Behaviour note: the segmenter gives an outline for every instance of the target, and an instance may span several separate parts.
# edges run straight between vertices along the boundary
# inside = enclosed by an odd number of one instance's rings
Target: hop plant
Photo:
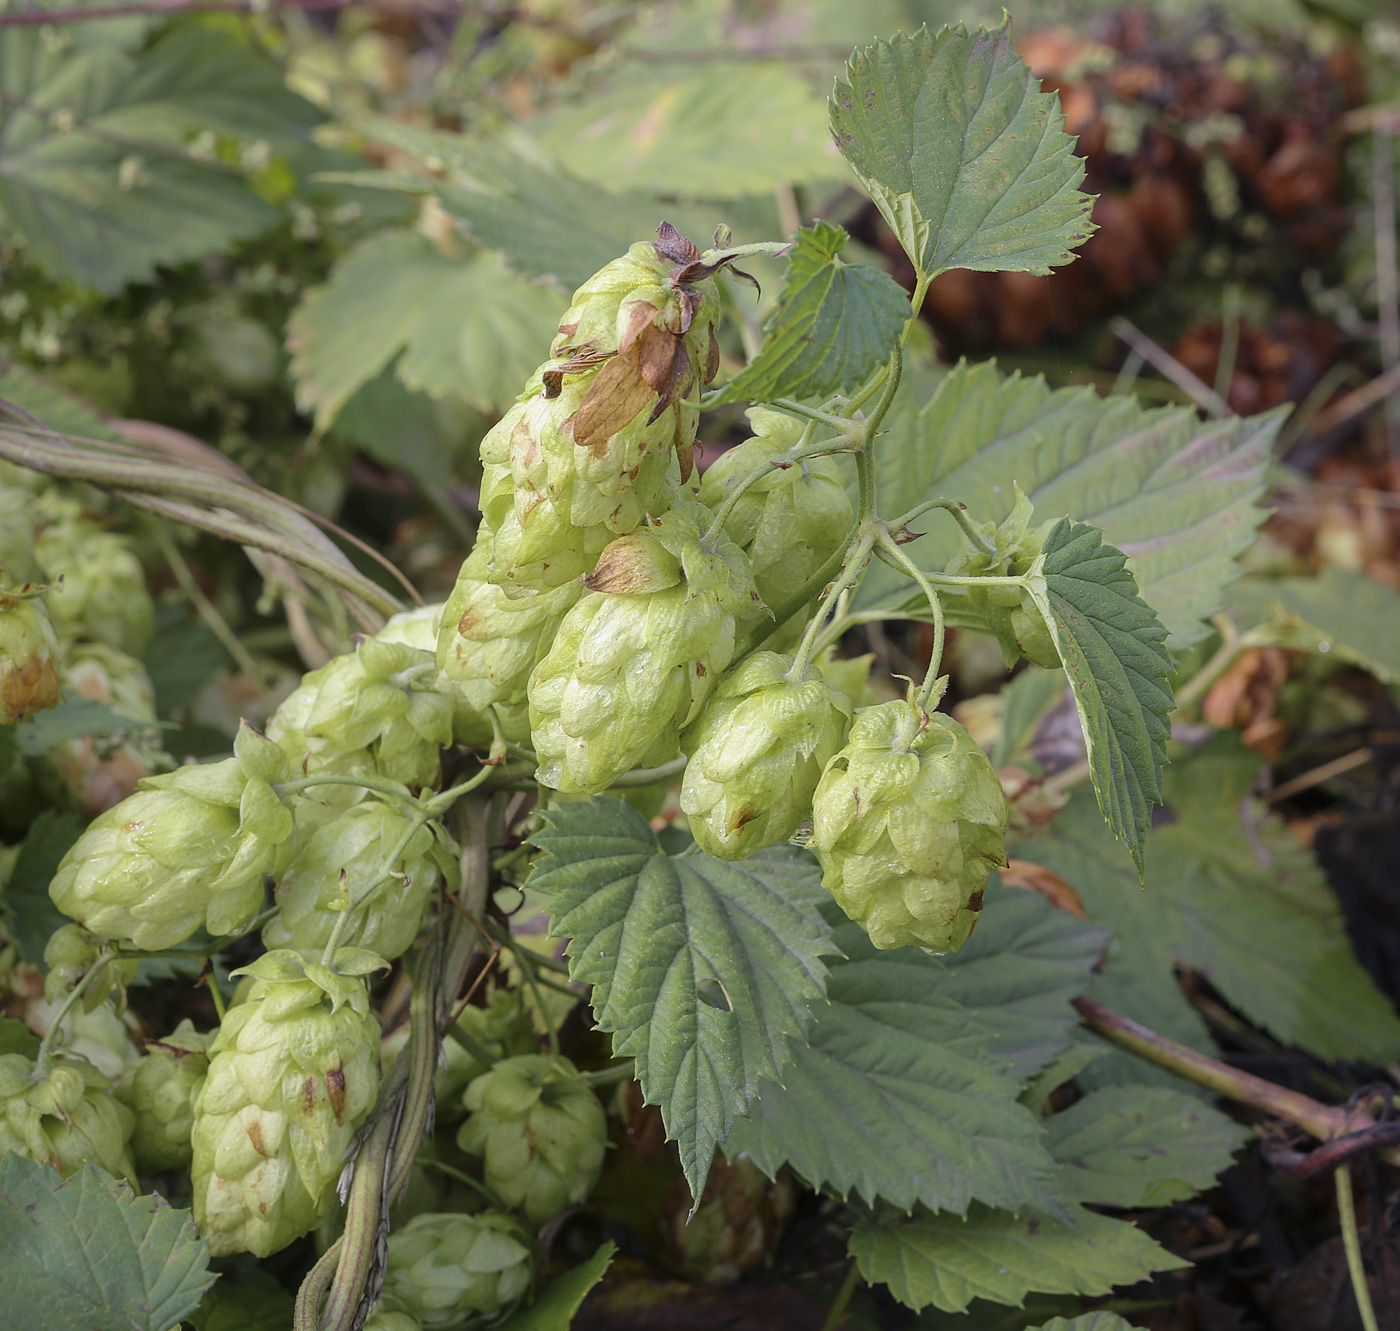
[[[238,933],[250,924],[264,901],[264,877],[278,874],[292,851],[293,820],[273,786],[292,775],[283,750],[245,724],[235,740],[233,758],[200,766],[189,766],[142,781],[136,793],[97,817],[62,859],[49,891],[59,909],[101,937],[122,940],[140,950],[161,950],[182,942],[202,926],[215,935]]]
[[[366,949],[388,960],[398,957],[412,944],[435,888],[446,879],[455,887],[458,858],[440,825],[422,823],[394,804],[372,799],[342,811],[316,827],[296,851],[276,890],[279,912],[263,929],[265,946],[319,953],[328,943],[340,913],[358,903],[340,938],[345,945]],[[392,864],[386,858],[403,843],[403,849]]]
[[[59,516],[39,530],[34,551],[45,580],[51,584],[45,600],[58,632],[64,639],[95,640],[139,658],[153,637],[155,610],[140,563],[125,537],[105,530],[81,514],[79,507],[52,496],[50,506]]]
[[[600,1175],[606,1144],[606,1118],[601,1104],[586,1078],[565,1058],[547,1054],[533,1054],[504,1059],[469,1085],[463,1101],[470,1115],[458,1132],[457,1143],[466,1153],[483,1157],[485,1181],[509,1207],[520,1212],[531,1226],[537,1227],[567,1207],[585,1201]]]
[[[772,465],[770,473],[744,491],[725,518],[725,530],[749,558],[757,591],[766,605],[777,606],[812,577],[831,556],[843,548],[854,524],[852,505],[836,465],[830,458],[811,458],[785,467]],[[717,512],[742,480],[765,463],[772,463],[801,440],[803,424],[786,414],[757,407],[747,413],[755,435],[721,455],[705,472],[699,496],[704,505]]]
[[[7,485],[5,476],[0,475],[0,578],[8,577],[12,581],[20,583],[39,580],[40,570],[34,558],[35,530],[32,512],[32,496],[25,490]]]
[[[0,1054],[0,1156],[12,1151],[38,1163],[53,1166],[65,1179],[90,1160],[115,1175],[134,1181],[137,1173],[128,1147],[133,1128],[133,1115],[112,1094],[110,1081],[85,1060],[68,1052],[37,1080],[35,1061],[19,1053]]]
[[[9,725],[57,704],[60,697],[57,638],[40,601],[33,594],[8,592],[0,582],[0,725]]]
[[[428,653],[400,643],[366,639],[354,651],[337,657],[304,677],[302,683],[280,705],[268,725],[268,736],[283,748],[304,775],[368,775],[395,781],[414,789],[435,788],[440,780],[440,749],[452,742],[452,702],[432,686],[438,669]],[[334,812],[365,797],[362,788],[329,785],[313,788],[306,802]]]
[[[537,664],[529,683],[531,734],[539,761],[538,780],[565,793],[593,793],[603,790],[631,767],[665,762],[677,752],[680,731],[692,721],[734,654],[735,618],[758,604],[744,556],[727,536],[706,534],[708,509],[690,500],[650,523],[647,530],[613,541],[584,585],[590,589],[566,615],[547,655]]]
[[[983,616],[1001,646],[1008,669],[1022,657],[1047,668],[1058,668],[1062,663],[1046,621],[1027,590],[1002,584],[968,587],[967,592],[969,606]],[[945,570],[952,574],[979,576],[1020,576],[1028,572],[1041,552],[1044,539],[1053,522],[1031,528],[1032,505],[1017,485],[1013,510],[1002,524],[979,524],[980,544],[965,537],[962,549]]]
[[[79,925],[63,925],[51,935],[45,947],[44,960],[47,971],[44,988],[45,998],[49,1003],[59,1003],[99,960],[101,949],[99,940]],[[124,1000],[125,984],[134,977],[139,965],[137,961],[108,961],[83,991],[81,1001],[83,1011],[91,1014],[118,987]]]
[[[229,1009],[211,1046],[208,1076],[196,1100],[192,1144],[193,1212],[214,1256],[247,1251],[264,1258],[312,1229],[330,1212],[347,1148],[375,1102],[379,1078],[379,1025],[370,1011],[365,975],[383,967],[382,959],[357,949],[341,949],[333,967],[316,964],[288,950],[270,951],[239,973],[253,978],[246,999]]]
[[[852,709],[850,699],[826,683],[815,665],[797,672],[793,658],[760,651],[745,658],[724,676],[683,742],[690,755],[680,796],[681,809],[688,815],[690,831],[703,851],[722,859],[740,859],[762,848],[788,840],[810,814],[812,797],[827,762],[843,744]]]
[[[584,591],[576,579],[532,597],[514,598],[488,579],[492,537],[484,529],[474,550],[463,564],[452,593],[443,608],[437,641],[437,658],[442,684],[462,702],[457,712],[456,734],[462,741],[483,747],[494,739],[489,710],[495,707],[506,738],[520,742],[528,738],[526,691],[531,670],[552,642],[564,617]]]
[[[116,1088],[117,1098],[130,1109],[136,1121],[131,1143],[136,1164],[143,1174],[189,1167],[192,1161],[191,1137],[194,1124],[194,1104],[204,1084],[209,1065],[208,1048],[214,1036],[197,1032],[187,1018],[165,1039],[147,1042],[145,1056],[130,1070]]]
[[[419,1215],[388,1237],[388,1256],[381,1306],[387,1312],[410,1316],[424,1331],[448,1331],[497,1319],[509,1312],[530,1288],[534,1273],[534,1258],[525,1235],[513,1221],[497,1212],[473,1215],[430,1213]]]
[[[518,992],[510,989],[498,989],[492,993],[485,1008],[468,1005],[445,1037],[443,1043],[445,1064],[438,1073],[436,1090],[440,1105],[450,1100],[454,1110],[461,1106],[463,1093],[470,1082],[505,1058],[537,1052],[538,1044],[528,1011]]]
[[[988,872],[1006,863],[1004,844],[1007,810],[1001,785],[989,761],[960,724],[941,713],[926,713],[917,703],[900,700],[857,711],[846,746],[829,762],[813,798],[813,844],[823,867],[823,883],[850,917],[863,925],[876,947],[885,949],[916,944],[942,953],[962,947],[975,925]]]

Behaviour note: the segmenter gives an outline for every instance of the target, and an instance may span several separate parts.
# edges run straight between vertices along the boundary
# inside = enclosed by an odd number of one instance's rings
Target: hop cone
[[[66,511],[63,516],[45,526],[37,537],[35,553],[46,581],[52,584],[45,599],[57,630],[63,638],[95,640],[140,658],[154,633],[154,603],[146,587],[144,571],[125,537],[104,530],[94,522]]]
[[[534,669],[529,686],[531,733],[539,761],[538,780],[565,793],[593,793],[604,789],[631,767],[667,761],[677,751],[680,730],[691,722],[733,655],[736,617],[758,604],[743,555],[727,537],[703,538],[708,510],[693,501],[678,505],[647,528],[610,544],[585,585],[591,589],[567,614],[548,653]]]
[[[461,1105],[463,1093],[470,1082],[501,1060],[514,1056],[537,1052],[538,1044],[527,1009],[516,990],[500,989],[492,993],[486,1007],[467,1006],[453,1027],[448,1030],[443,1042],[445,1065],[437,1074],[436,1092],[440,1104],[451,1101],[454,1110]]]
[[[460,570],[454,590],[443,608],[437,642],[437,660],[443,683],[462,702],[457,715],[457,737],[481,747],[490,743],[493,737],[488,708],[497,707],[508,739],[527,739],[526,690],[532,668],[549,647],[565,615],[583,593],[576,579],[532,597],[514,598],[488,579],[492,536],[483,527],[477,545]]]
[[[852,506],[836,464],[830,458],[817,458],[783,468],[774,466],[768,475],[745,490],[725,520],[726,531],[749,558],[757,590],[766,605],[777,606],[810,579],[830,557],[844,546],[854,523]],[[747,413],[756,435],[722,454],[706,471],[700,489],[700,501],[717,511],[741,480],[762,464],[780,456],[801,439],[802,423],[785,414],[755,407]]]
[[[275,891],[280,911],[262,930],[266,947],[319,953],[327,945],[339,915],[351,903],[360,902],[340,938],[345,945],[366,949],[388,960],[400,956],[413,942],[435,888],[446,877],[455,884],[458,860],[443,832],[409,817],[401,808],[378,800],[369,800],[346,809],[318,825],[298,849]],[[392,865],[386,859],[407,835],[409,839],[403,852]]]
[[[123,940],[140,950],[162,950],[183,941],[202,926],[215,936],[236,933],[247,927],[264,903],[264,876],[278,874],[291,848],[293,821],[271,784],[292,776],[285,756],[277,746],[245,724],[234,742],[235,757],[212,764],[185,767],[143,781],[135,794],[97,817],[63,858],[49,891],[59,909],[101,937]]]
[[[1015,586],[993,585],[967,588],[969,606],[983,616],[1000,643],[1008,668],[1024,656],[1033,663],[1049,668],[1059,668],[1061,660],[1043,616],[1028,592]],[[1027,573],[1040,553],[1050,522],[1034,529],[1029,526],[1033,511],[1029,501],[1017,485],[1012,513],[1000,526],[991,523],[979,524],[984,544],[995,549],[993,554],[965,538],[963,548],[947,567],[947,572],[962,575],[1018,576]]]
[[[496,1319],[514,1306],[529,1289],[535,1262],[526,1237],[513,1221],[498,1212],[473,1215],[422,1213],[388,1237],[388,1260],[381,1305],[386,1311],[410,1315],[424,1331],[447,1331]]]
[[[442,604],[427,604],[397,613],[389,618],[382,629],[374,637],[379,642],[402,645],[431,653],[435,650],[437,621],[443,610]]]
[[[125,1076],[117,1089],[117,1098],[131,1110],[136,1122],[131,1144],[137,1165],[143,1174],[190,1167],[192,1159],[191,1137],[194,1124],[194,1104],[204,1083],[209,1065],[208,1050],[213,1035],[197,1033],[187,1018],[164,1040],[147,1042],[147,1053]]]
[[[975,925],[986,877],[992,868],[1005,864],[1006,802],[995,770],[961,725],[944,714],[929,714],[909,701],[894,701],[857,711],[847,745],[830,761],[813,798],[814,846],[823,867],[823,883],[850,917],[863,925],[877,948],[894,948],[913,943],[942,953],[962,947]]]
[[[440,749],[452,742],[452,702],[432,687],[437,668],[429,653],[398,643],[369,639],[308,675],[278,708],[268,725],[268,736],[281,746],[304,775],[338,774],[375,776],[395,781],[414,789],[435,788],[440,779]],[[365,796],[353,786],[313,786],[306,801],[332,810],[353,804]]]
[[[99,940],[79,925],[63,925],[51,935],[45,947],[44,962],[47,972],[44,985],[45,1000],[50,1003],[59,1004],[97,961],[101,954]],[[83,1013],[92,1013],[118,987],[124,1004],[125,986],[135,975],[140,962],[132,961],[109,961],[83,991],[80,1001]]]
[[[127,1146],[133,1129],[133,1114],[112,1096],[110,1081],[83,1059],[67,1054],[42,1080],[34,1081],[35,1062],[20,1053],[0,1054],[0,1156],[12,1151],[38,1163],[50,1165],[66,1178],[90,1160],[115,1175],[135,1181],[136,1171]]]
[[[815,665],[794,678],[794,660],[768,651],[750,655],[724,676],[685,740],[690,756],[679,800],[700,849],[722,859],[737,859],[789,839],[810,813],[812,796],[826,764],[843,744],[851,713],[851,700],[825,682]]]
[[[485,1181],[509,1207],[520,1212],[529,1224],[536,1228],[567,1207],[585,1201],[600,1175],[606,1144],[606,1115],[590,1084],[567,1059],[547,1054],[529,1054],[503,1060],[470,1084],[463,1100],[471,1115],[458,1131],[457,1143],[465,1152],[483,1157]]]
[[[0,583],[0,726],[23,720],[35,712],[57,705],[60,695],[57,639],[41,603],[32,596],[7,593]]]
[[[368,1317],[361,1331],[423,1331],[423,1324],[408,1313],[387,1309],[382,1304]]]
[[[230,1008],[210,1049],[210,1071],[196,1102],[192,1144],[193,1212],[214,1256],[248,1251],[263,1258],[311,1230],[330,1212],[347,1148],[375,1101],[379,1078],[379,1025],[370,1011],[364,975],[382,967],[381,959],[353,948],[337,952],[335,969],[311,963],[290,950],[267,953],[242,972],[254,978],[246,1000]]]

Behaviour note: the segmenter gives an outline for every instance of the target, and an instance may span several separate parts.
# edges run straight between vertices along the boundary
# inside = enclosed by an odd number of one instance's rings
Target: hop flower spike
[[[555,1055],[533,1054],[504,1059],[469,1085],[463,1101],[471,1115],[458,1131],[457,1143],[465,1152],[483,1157],[486,1182],[507,1205],[519,1211],[530,1226],[537,1227],[567,1207],[585,1201],[598,1179],[606,1147],[606,1119],[601,1103],[588,1081],[569,1060]]]
[[[272,786],[291,777],[291,767],[281,749],[245,723],[235,740],[233,758],[144,779],[136,793],[97,817],[62,859],[49,891],[58,908],[99,936],[125,941],[138,950],[159,950],[177,945],[203,926],[213,935],[235,934],[249,925],[263,904],[265,876],[278,874],[292,851],[293,818]]]
[[[852,709],[850,699],[826,683],[815,665],[795,676],[793,658],[762,651],[745,658],[723,678],[683,742],[690,754],[679,801],[700,849],[721,859],[740,859],[759,849],[788,840],[810,814],[812,797],[825,765],[843,744]]]
[[[81,1057],[65,1053],[43,1079],[35,1080],[35,1063],[20,1053],[0,1055],[0,1156],[12,1151],[38,1163],[50,1165],[66,1179],[90,1160],[115,1175],[135,1182],[136,1171],[128,1146],[134,1124],[132,1113],[112,1096],[110,1081]]]
[[[897,700],[857,711],[846,746],[829,762],[813,798],[813,844],[823,868],[823,883],[850,917],[862,925],[878,949],[914,944],[939,952],[956,951],[965,943],[975,925],[988,872],[1007,863],[1003,844],[1008,812],[1001,785],[988,759],[960,724],[942,713],[927,713],[915,702]]]
[[[211,1047],[208,1076],[195,1104],[192,1175],[194,1216],[215,1256],[247,1251],[264,1258],[312,1229],[330,1212],[347,1148],[375,1102],[379,1078],[379,1025],[370,1011],[366,976],[386,965],[378,956],[348,947],[337,952],[333,968],[313,963],[291,950],[270,951],[240,972],[254,980],[246,998],[229,1009]]]

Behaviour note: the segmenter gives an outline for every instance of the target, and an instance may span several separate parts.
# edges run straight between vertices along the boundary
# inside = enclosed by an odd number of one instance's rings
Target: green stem
[[[941,497],[924,501],[888,524],[892,530],[900,530],[928,512],[938,509],[946,511],[954,518],[963,533],[979,552],[988,557],[995,558],[997,551],[976,528],[966,514],[966,506],[959,501]]]
[[[425,813],[430,817],[441,816],[460,798],[474,791],[496,773],[496,767],[482,766],[482,770],[469,779],[433,796],[422,802]]]
[[[265,697],[265,690],[258,680],[257,665],[243,643],[199,587],[187,563],[166,531],[162,529],[157,532],[157,541],[162,554],[184,594],[209,629],[223,646],[240,670],[259,691],[260,696]]]
[[[417,805],[419,802],[405,786],[379,778],[328,773],[298,778],[275,784],[274,789],[281,795],[294,795],[318,785],[347,785],[359,787],[380,794],[389,799]]]
[[[364,1137],[355,1158],[346,1209],[342,1251],[319,1324],[327,1331],[338,1331],[352,1326],[369,1287],[373,1288],[372,1274],[380,1256],[380,1235],[388,1228],[386,1182],[397,1125],[397,1116],[390,1114],[375,1120]]]
[[[858,581],[869,560],[876,541],[876,535],[866,532],[846,551],[845,560],[840,576],[830,584],[814,616],[807,626],[799,645],[791,671],[791,678],[800,679],[810,663],[822,625],[842,594]]]
[[[775,408],[809,421],[824,425],[836,431],[839,435],[847,437],[852,436],[851,421],[848,416],[839,415],[821,408],[814,408],[790,398],[781,398],[769,404]]]
[[[933,619],[934,636],[929,665],[916,699],[918,706],[927,711],[932,700],[939,676],[946,635],[944,615],[940,599],[926,576],[892,538],[886,530],[881,530],[878,548],[884,560],[914,579],[927,598]]]
[[[62,1026],[74,1006],[94,979],[114,957],[115,953],[106,953],[98,958],[90,968],[77,982],[67,996],[50,1022],[48,1029],[42,1039],[36,1055],[33,1079],[38,1081],[47,1077],[53,1054],[53,1047],[59,1037]]]
[[[1026,586],[1026,578],[1022,576],[986,576],[958,575],[927,572],[924,576],[932,583],[936,585],[976,587],[980,586],[1003,585],[1021,587]]]
[[[557,1057],[560,1052],[558,1035],[548,1013],[536,974],[533,954],[514,940],[507,931],[505,938],[506,944],[519,965],[539,1011],[541,1021],[544,1025],[551,1053]]]
[[[1379,1331],[1363,1261],[1358,1230],[1349,1164],[1344,1162],[1334,1171],[1338,1210],[1350,1279],[1364,1331]]]
[[[494,1209],[503,1214],[509,1213],[511,1209],[492,1188],[481,1180],[476,1179],[465,1172],[432,1157],[426,1157],[422,1163],[471,1188],[480,1194]]]
[[[321,965],[328,967],[333,966],[334,956],[350,920],[385,883],[398,876],[395,869],[413,839],[421,828],[430,818],[425,810],[418,818],[414,819],[399,839],[394,849],[387,858],[385,870],[349,904],[347,908],[339,913],[321,958]]]
[[[218,980],[211,965],[206,977],[206,985],[221,1025],[226,1015],[226,1006]]]
[[[831,1306],[826,1320],[823,1325],[823,1331],[838,1331],[850,1301],[859,1282],[859,1264],[853,1260],[846,1276]]]
[[[612,782],[609,789],[619,789],[643,787],[670,780],[684,772],[688,759],[683,755],[657,767],[633,769],[625,773]]]
[[[582,1073],[583,1077],[595,1088],[603,1087],[632,1079],[635,1075],[635,1065],[633,1059],[625,1059],[606,1068]]]

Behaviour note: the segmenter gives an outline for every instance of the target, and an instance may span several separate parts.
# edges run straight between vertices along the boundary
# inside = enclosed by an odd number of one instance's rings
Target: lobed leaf
[[[837,257],[848,239],[843,228],[820,221],[798,232],[785,286],[766,325],[765,340],[753,360],[713,398],[714,404],[739,400],[772,401],[782,397],[823,398],[838,391],[855,389],[888,360],[910,313],[907,294],[886,274],[865,264],[844,264]]]
[[[0,1324],[41,1331],[168,1331],[194,1310],[216,1277],[208,1271],[208,1244],[198,1234],[188,1211],[172,1208],[156,1194],[141,1196],[90,1163],[66,1181],[50,1168],[11,1152],[0,1158],[0,1263],[6,1275],[0,1283]]]
[[[1224,589],[1242,573],[1235,559],[1250,545],[1265,514],[1257,505],[1283,412],[1203,422],[1192,407],[1145,409],[1132,397],[1102,398],[1090,388],[1050,389],[1042,377],[1002,376],[994,364],[960,365],[951,370],[921,410],[905,397],[888,416],[878,455],[880,492],[902,507],[940,494],[970,502],[974,520],[1000,522],[1011,512],[1016,482],[1044,519],[1064,515],[1102,527],[1106,539],[1126,553],[1142,597],[1155,609],[1177,645],[1187,645],[1209,632],[1203,621],[1224,605]],[[923,600],[896,571],[877,565],[868,574],[855,601],[857,609],[885,608],[926,618]],[[952,521],[937,513],[923,520],[927,533],[905,548],[924,569],[942,569],[958,553],[962,539]]]
[[[1181,1267],[1182,1263],[1132,1224],[1074,1206],[1071,1224],[1032,1215],[974,1206],[966,1217],[944,1213],[920,1215],[911,1220],[863,1220],[852,1231],[849,1248],[867,1282],[886,1284],[896,1299],[916,1310],[931,1305],[946,1312],[962,1312],[976,1297],[1002,1304],[1020,1304],[1030,1292],[1098,1296],[1148,1277],[1153,1271]]]
[[[567,1331],[587,1294],[603,1279],[617,1251],[615,1244],[610,1241],[604,1243],[591,1258],[550,1281],[528,1307],[515,1313],[499,1326],[498,1331]]]
[[[1045,1120],[1050,1152],[1063,1164],[1059,1180],[1067,1195],[1077,1201],[1120,1207],[1156,1207],[1183,1200],[1212,1185],[1217,1175],[1230,1165],[1233,1153],[1250,1137],[1249,1131],[1192,1095],[1160,1087],[1112,1087],[1092,1092],[1065,1110]]]
[[[1030,578],[1030,592],[1048,625],[1068,678],[1084,733],[1092,782],[1104,815],[1115,835],[1126,842],[1141,873],[1143,845],[1153,804],[1161,800],[1161,777],[1174,702],[1169,682],[1175,668],[1164,644],[1167,634],[1150,607],[1140,597],[1123,553],[1104,542],[1101,530],[1062,518],[1046,537]]]
[[[715,1146],[727,1138],[736,1118],[748,1112],[763,1077],[778,1078],[792,1054],[788,1036],[802,1038],[811,1023],[809,1005],[824,996],[827,972],[821,958],[835,950],[830,930],[814,906],[821,895],[818,870],[808,857],[774,850],[733,865],[698,853],[668,856],[641,813],[619,799],[603,798],[564,804],[544,814],[546,825],[533,839],[544,853],[532,871],[529,885],[551,895],[552,933],[568,938],[571,979],[593,985],[591,1003],[599,1027],[613,1033],[616,1056],[633,1056],[646,1102],[660,1104],[667,1133],[678,1142],[685,1174],[695,1196],[701,1196]]]
[[[1009,20],[993,31],[945,28],[933,36],[926,27],[911,36],[901,34],[854,53],[829,102],[831,130],[838,147],[859,176],[923,280],[951,268],[1044,274],[1074,258],[1071,251],[1091,235],[1091,197],[1077,190],[1086,169],[1075,153],[1055,94],[1040,91],[1038,81],[1014,51]]]

